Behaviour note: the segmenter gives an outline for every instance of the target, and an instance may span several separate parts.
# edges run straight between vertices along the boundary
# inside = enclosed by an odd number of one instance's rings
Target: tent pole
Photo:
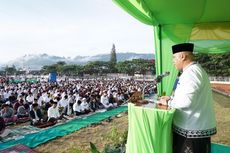
[[[154,38],[155,46],[155,62],[156,72],[156,76],[160,75],[161,73],[162,75],[162,26],[160,25],[156,26],[154,26],[154,34],[155,40]],[[157,92],[158,96],[162,95],[162,89],[163,91],[162,82],[161,82],[157,84]]]

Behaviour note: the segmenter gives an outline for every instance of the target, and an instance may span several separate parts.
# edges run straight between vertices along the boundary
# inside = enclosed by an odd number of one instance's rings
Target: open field
[[[114,117],[111,122],[104,121],[97,125],[93,125],[89,127],[85,128],[82,129],[76,132],[58,139],[54,140],[53,140],[38,147],[35,150],[39,152],[46,153],[50,153],[56,150],[60,153],[70,153],[75,151],[75,153],[78,152],[75,150],[79,150],[79,153],[90,153],[89,146],[90,148],[90,142],[94,143],[100,151],[103,147],[104,148],[105,144],[112,144],[112,140],[110,139],[112,131],[116,129],[118,133],[122,134],[123,133],[128,129],[128,122],[127,113],[121,113],[122,116],[118,118]]]
[[[54,140],[48,142],[35,148],[36,151],[41,152],[48,153],[55,152],[66,153],[76,152],[83,153],[90,153],[89,146],[89,142],[93,142],[99,150],[102,150],[105,144],[113,144],[111,137],[112,132],[115,128],[121,136],[128,128],[128,117],[127,113],[122,113],[122,116],[118,118],[116,117],[112,118],[112,121],[110,122],[103,121],[101,124],[91,126],[80,130],[67,136]],[[225,144],[226,145],[230,145],[230,136],[229,138],[230,132],[230,98],[214,93],[213,92],[215,104],[215,108],[217,123],[218,133],[212,138],[212,142],[217,143]]]
[[[225,96],[219,95],[221,94],[214,93],[215,108],[217,124],[217,133],[212,139],[213,142],[218,143],[225,144],[230,146],[230,98],[229,98]]]

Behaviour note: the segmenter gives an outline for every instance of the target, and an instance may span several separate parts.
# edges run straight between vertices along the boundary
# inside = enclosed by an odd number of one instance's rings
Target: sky
[[[51,55],[61,56],[74,58],[76,56],[87,56],[110,53],[113,43],[115,44],[117,52],[154,53],[154,45],[153,28],[140,22],[131,16],[110,0],[0,0],[0,53],[0,64],[14,59],[18,57],[30,54],[41,54],[45,53]]]

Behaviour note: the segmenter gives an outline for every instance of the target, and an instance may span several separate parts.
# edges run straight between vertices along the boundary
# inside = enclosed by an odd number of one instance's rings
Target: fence
[[[211,81],[224,82],[230,82],[230,77],[214,76],[210,76],[209,79]]]

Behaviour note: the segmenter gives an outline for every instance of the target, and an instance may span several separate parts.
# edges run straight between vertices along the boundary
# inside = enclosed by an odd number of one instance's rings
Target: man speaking
[[[211,153],[211,142],[210,137],[216,133],[216,126],[214,109],[213,104],[213,100],[211,88],[207,73],[205,71],[198,63],[194,62],[193,57],[193,51],[194,45],[190,43],[185,43],[172,46],[173,58],[173,63],[178,71],[183,71],[179,79],[174,95],[173,97],[164,96],[160,98],[159,103],[163,104],[176,109],[173,121],[173,153]]]

